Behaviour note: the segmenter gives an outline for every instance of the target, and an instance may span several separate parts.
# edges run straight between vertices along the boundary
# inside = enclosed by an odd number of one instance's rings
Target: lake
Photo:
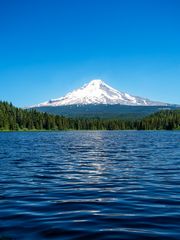
[[[92,239],[119,239],[126,240],[143,239],[147,240],[151,239],[180,239],[180,131],[64,131],[60,132],[0,132],[0,239]]]

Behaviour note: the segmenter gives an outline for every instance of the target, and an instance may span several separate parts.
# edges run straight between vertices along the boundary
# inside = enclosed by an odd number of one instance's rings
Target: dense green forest
[[[42,113],[35,110],[26,110],[19,108],[14,107],[11,103],[4,102],[0,102],[0,130],[6,131],[11,130],[159,130],[164,129],[169,130],[180,129],[180,110],[163,110],[159,112],[153,114],[140,120],[134,120],[112,119],[104,119],[96,118],[91,119],[79,118],[69,118],[61,116],[46,114],[48,113]]]
[[[46,112],[50,114],[57,115],[74,118],[88,118],[115,119],[136,120],[138,120],[150,115],[161,110],[175,110],[179,108],[175,105],[165,106],[134,106],[115,104],[116,105],[100,104],[95,105],[91,104],[87,104],[89,105],[71,105],[59,106],[55,106],[37,107],[33,108],[40,112]]]

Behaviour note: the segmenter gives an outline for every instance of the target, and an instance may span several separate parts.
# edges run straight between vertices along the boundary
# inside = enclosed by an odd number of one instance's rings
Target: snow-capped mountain
[[[56,106],[80,105],[88,105],[90,104],[95,105],[100,104],[113,105],[118,104],[122,105],[141,106],[166,106],[169,104],[160,102],[152,101],[148,99],[140,97],[133,96],[123,92],[117,90],[108,85],[104,82],[102,80],[96,79],[98,80],[93,80],[86,84],[82,87],[67,94],[63,97],[62,97],[45,102],[32,107]]]

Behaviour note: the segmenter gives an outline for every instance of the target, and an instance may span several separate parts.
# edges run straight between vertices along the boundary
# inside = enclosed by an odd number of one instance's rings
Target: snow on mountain
[[[115,104],[141,106],[164,106],[169,105],[165,103],[152,101],[148,99],[134,96],[128,94],[117,90],[111,87],[101,80],[97,79],[98,80],[93,80],[86,84],[82,87],[67,94],[63,97],[57,98],[59,99],[53,99],[49,101],[39,104],[32,107],[53,106],[78,105],[82,105],[95,104],[93,105],[102,104],[113,105]]]

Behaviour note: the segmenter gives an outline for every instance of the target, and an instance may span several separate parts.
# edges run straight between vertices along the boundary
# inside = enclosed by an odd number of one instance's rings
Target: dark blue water
[[[180,131],[151,131],[147,132],[137,131],[74,131],[68,132],[0,133],[0,239],[101,239],[143,239],[147,240],[152,239],[180,239]]]

